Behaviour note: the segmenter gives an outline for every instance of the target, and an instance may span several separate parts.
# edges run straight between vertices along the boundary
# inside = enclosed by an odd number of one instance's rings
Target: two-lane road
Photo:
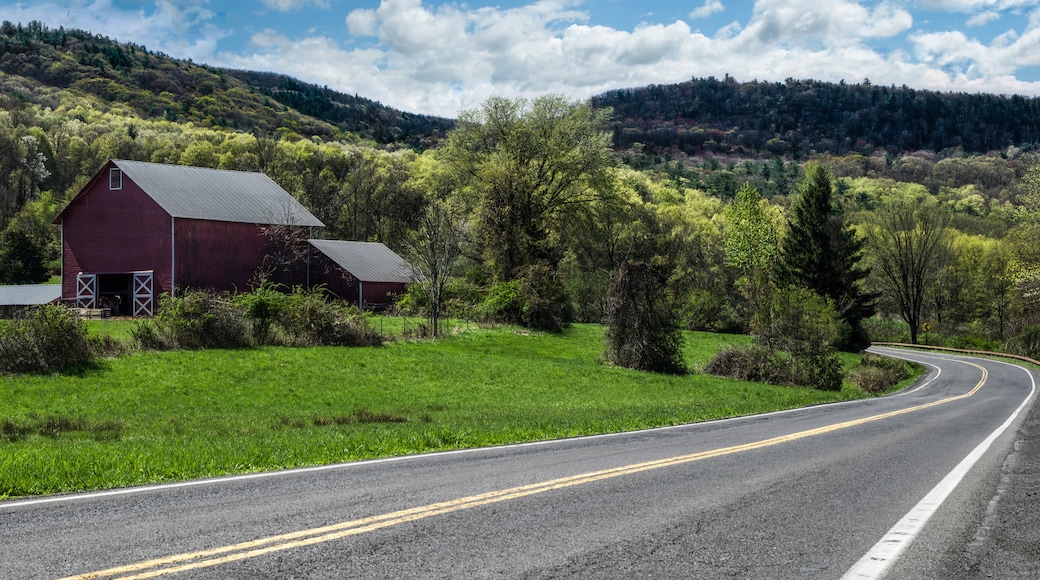
[[[108,578],[160,576],[215,578],[407,578],[714,577],[809,578],[878,577],[894,562],[893,575],[924,574],[933,563],[926,551],[963,539],[963,531],[978,523],[993,493],[1016,427],[1035,390],[1032,375],[1021,368],[997,362],[919,353],[901,355],[930,365],[929,377],[920,386],[896,396],[752,417],[625,434],[376,461],[101,493],[0,503],[0,578]],[[926,529],[928,542],[913,542]]]

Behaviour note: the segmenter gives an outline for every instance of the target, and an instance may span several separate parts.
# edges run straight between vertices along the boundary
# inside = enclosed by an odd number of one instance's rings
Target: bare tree
[[[922,200],[906,198],[890,202],[878,210],[869,228],[868,244],[874,259],[874,270],[881,289],[897,306],[903,319],[910,326],[911,342],[916,344],[922,324],[927,293],[930,288],[937,283],[941,268],[949,261],[944,258],[952,251],[949,230],[950,214],[934,203],[927,203]]]
[[[440,335],[440,319],[444,289],[461,255],[466,230],[464,213],[459,209],[442,200],[433,200],[428,205],[424,214],[420,219],[419,228],[413,232],[406,243],[405,252],[411,266],[414,280],[427,300],[429,307],[428,313],[431,331],[434,336]]]

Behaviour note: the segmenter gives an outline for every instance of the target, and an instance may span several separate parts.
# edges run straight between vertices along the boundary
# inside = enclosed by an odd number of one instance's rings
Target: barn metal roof
[[[412,281],[412,271],[407,262],[382,243],[311,239],[311,244],[340,267],[362,282],[384,282],[407,283]]]
[[[63,287],[59,284],[33,284],[29,285],[0,285],[0,306],[23,306],[47,304],[60,300]]]
[[[322,223],[287,192],[264,173],[223,170],[112,159],[113,164],[174,218],[184,218],[245,223],[325,227]]]

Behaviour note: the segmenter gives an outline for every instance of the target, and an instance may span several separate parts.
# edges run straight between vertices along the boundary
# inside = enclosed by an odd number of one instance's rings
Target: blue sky
[[[183,58],[218,66],[279,72],[408,111],[453,117],[461,110],[475,108],[489,96],[532,97],[556,92],[578,100],[610,89],[679,82],[694,77],[730,75],[738,80],[782,81],[787,78],[858,82],[868,77],[873,83],[950,91],[1040,95],[1040,0],[693,0],[689,1],[585,0],[526,0],[453,2],[417,0],[0,0],[0,20],[25,23],[35,19],[53,27],[79,28]]]

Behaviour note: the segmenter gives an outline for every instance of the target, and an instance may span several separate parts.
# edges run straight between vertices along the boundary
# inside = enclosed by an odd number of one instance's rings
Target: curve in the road
[[[580,474],[398,511],[341,523],[263,538],[247,542],[160,558],[70,577],[64,580],[82,580],[115,577],[142,579],[219,565],[261,556],[276,552],[327,542],[429,517],[510,500],[555,490],[651,470],[768,447],[833,432],[922,410],[973,396],[985,385],[988,373],[984,367],[965,361],[959,361],[981,370],[981,378],[975,386],[965,393],[906,408],[744,444]],[[1003,428],[1010,424],[1012,416]]]
[[[927,522],[975,464],[989,448],[994,441],[1010,427],[1027,406],[1036,390],[1036,384],[1032,373],[1026,372],[1030,379],[1031,389],[1029,394],[1007,420],[988,436],[945,477],[909,512],[898,522],[843,576],[841,580],[858,580],[882,578],[914,539],[918,536]],[[948,359],[981,368],[973,363]],[[889,356],[906,356],[888,351]]]

